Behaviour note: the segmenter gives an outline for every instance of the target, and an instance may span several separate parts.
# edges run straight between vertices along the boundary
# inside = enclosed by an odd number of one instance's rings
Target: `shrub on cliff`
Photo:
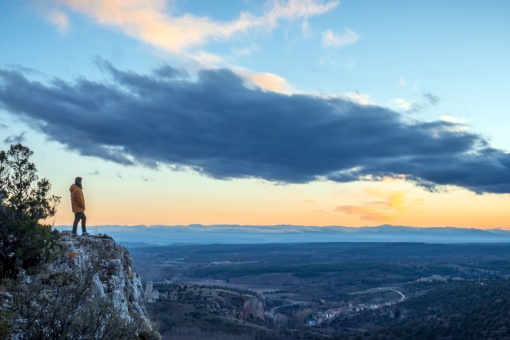
[[[54,216],[60,197],[49,194],[51,186],[47,179],[38,179],[36,166],[29,160],[33,153],[29,148],[20,144],[10,145],[9,151],[0,151],[0,267],[2,278],[9,278],[16,277],[20,270],[29,270],[38,264],[47,260],[52,251],[59,233],[51,230],[50,226],[40,224],[39,220]]]
[[[15,219],[20,220],[39,220],[54,216],[56,209],[56,205],[60,202],[60,197],[48,194],[51,188],[50,182],[45,178],[38,180],[36,165],[30,161],[33,151],[19,143],[10,146],[9,150],[5,151],[0,151],[0,206]]]
[[[17,315],[13,320],[13,333],[28,339],[133,339],[136,332],[135,324],[121,317],[119,309],[115,307],[111,300],[100,297],[93,298],[93,294],[91,290],[94,275],[99,268],[99,263],[97,259],[94,264],[85,268],[75,267],[73,271],[54,272],[40,267],[40,271],[35,275],[31,276],[29,285],[19,278],[10,289],[13,295],[11,309]],[[61,254],[65,260],[65,254]]]

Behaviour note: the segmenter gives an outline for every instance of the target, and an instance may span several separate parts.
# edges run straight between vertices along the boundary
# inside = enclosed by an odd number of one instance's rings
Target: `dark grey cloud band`
[[[338,98],[325,98],[309,95],[288,95],[266,91],[246,85],[243,79],[228,69],[203,70],[194,77],[182,70],[165,65],[148,75],[120,70],[104,60],[98,60],[98,64],[108,77],[106,81],[89,80],[83,77],[70,82],[58,78],[44,83],[33,80],[22,70],[0,69],[0,102],[4,109],[27,120],[51,139],[60,142],[84,155],[95,156],[122,164],[167,165],[189,168],[215,178],[224,179],[251,177],[286,183],[302,183],[323,179],[343,182],[403,175],[420,185],[432,188],[437,185],[456,185],[477,192],[510,193],[510,154],[490,147],[484,138],[475,133],[459,129],[459,125],[449,122],[408,122],[398,113],[379,106],[366,106]]]

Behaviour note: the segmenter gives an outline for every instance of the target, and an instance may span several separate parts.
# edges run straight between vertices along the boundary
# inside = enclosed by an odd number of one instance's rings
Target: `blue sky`
[[[359,226],[386,223],[428,226],[510,227],[505,215],[510,189],[507,92],[509,75],[510,5],[503,1],[425,1],[218,1],[160,1],[57,0],[3,2],[0,7],[4,19],[0,22],[0,141],[5,147],[19,140],[33,149],[41,175],[50,179],[57,194],[64,197],[55,224],[69,223],[67,188],[75,175],[81,175],[88,186],[89,211],[98,224],[178,224],[201,223],[341,225]]]

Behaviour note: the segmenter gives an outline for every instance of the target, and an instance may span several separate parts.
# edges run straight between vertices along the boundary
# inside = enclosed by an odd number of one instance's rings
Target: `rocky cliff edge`
[[[72,236],[71,232],[65,230],[61,234],[58,250],[50,263],[48,263],[35,274],[22,273],[11,293],[3,293],[1,311],[11,310],[16,317],[11,322],[11,339],[68,339],[81,338],[113,339],[126,338],[137,339],[161,339],[160,335],[154,329],[145,307],[144,292],[140,278],[133,266],[128,250],[114,241],[110,236],[104,235]]]
[[[135,322],[140,329],[152,330],[152,325],[145,308],[144,291],[140,277],[134,268],[127,248],[116,243],[112,237],[100,234],[96,236],[90,235],[83,237],[73,237],[70,232],[63,231],[61,241],[67,255],[68,261],[56,263],[52,265],[54,272],[63,271],[86,272],[91,269],[93,273],[90,291],[90,298],[105,298],[111,301],[116,310],[120,312],[119,316],[129,321]]]

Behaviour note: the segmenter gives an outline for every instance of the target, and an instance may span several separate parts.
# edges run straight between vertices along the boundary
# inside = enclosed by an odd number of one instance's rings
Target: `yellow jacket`
[[[74,184],[72,184],[70,188],[72,209],[73,213],[84,212],[85,210],[85,201],[82,189],[78,186]]]

